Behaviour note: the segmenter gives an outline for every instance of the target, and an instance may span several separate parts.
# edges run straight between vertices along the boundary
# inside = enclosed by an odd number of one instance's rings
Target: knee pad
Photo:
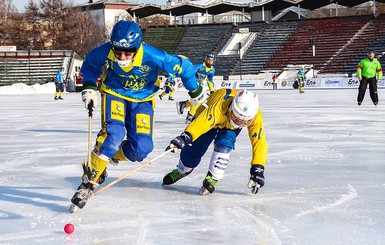
[[[212,176],[219,180],[221,180],[223,177],[229,161],[230,156],[230,152],[226,153],[218,152],[214,151],[211,157],[209,168],[209,172],[213,175]]]

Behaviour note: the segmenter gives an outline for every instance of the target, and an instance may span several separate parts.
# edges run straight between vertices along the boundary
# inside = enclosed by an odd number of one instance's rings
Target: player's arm
[[[378,74],[377,79],[378,77],[378,81],[379,83],[382,78],[383,74],[381,64],[378,62],[377,61],[377,66],[376,71]]]
[[[207,78],[207,83],[211,94],[212,93],[214,92],[214,80],[213,82],[214,78],[215,70],[213,67],[213,72],[209,74]]]
[[[358,79],[361,80],[362,78],[362,71],[363,61],[360,61],[360,62],[357,67],[357,71],[356,71]]]

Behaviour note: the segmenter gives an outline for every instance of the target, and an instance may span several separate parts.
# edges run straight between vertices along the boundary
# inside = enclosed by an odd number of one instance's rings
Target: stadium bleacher
[[[385,64],[385,14],[374,16],[352,16],[284,21],[241,23],[234,25],[232,23],[149,27],[143,30],[143,41],[148,43],[168,52],[187,56],[195,64],[201,63],[207,53],[213,51],[217,53],[223,49],[234,33],[239,33],[242,27],[250,32],[256,33],[254,40],[240,61],[239,54],[218,55],[215,65],[216,74],[225,78],[234,75],[246,74],[256,75],[267,70],[282,70],[289,65],[305,65],[312,66],[319,71],[318,74],[326,73],[349,74],[355,73],[358,62],[365,56],[368,49],[373,49],[384,67]],[[61,66],[68,66],[72,51],[34,51],[0,52],[0,85],[8,85],[13,83],[22,82],[28,84],[47,82],[53,78]],[[311,38],[315,43],[315,57],[310,42]]]
[[[25,83],[30,85],[37,83],[42,84],[51,81],[55,77],[61,66],[67,66],[70,62],[70,58],[72,55],[73,51],[60,51],[37,50],[33,51],[21,51],[13,52],[9,51],[5,52],[0,52],[0,85],[10,85],[16,83]]]
[[[279,51],[275,53],[266,66],[269,69],[281,69],[290,64],[294,65],[303,64],[313,65],[314,68],[321,71],[326,67],[328,60],[332,58],[342,48],[347,44],[362,27],[366,25],[370,18],[369,16],[350,16],[346,17],[340,17],[320,19],[310,19],[301,21],[297,29]],[[314,39],[315,49],[315,56],[313,56],[313,51],[310,45],[310,39]]]

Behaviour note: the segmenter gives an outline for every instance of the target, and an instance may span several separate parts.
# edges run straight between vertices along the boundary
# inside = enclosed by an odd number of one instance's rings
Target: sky
[[[226,172],[213,194],[200,197],[198,191],[207,172],[212,150],[211,146],[199,166],[187,177],[168,187],[161,186],[163,177],[175,167],[178,161],[178,154],[168,153],[89,200],[85,208],[72,214],[68,212],[71,197],[80,183],[81,161],[87,159],[88,115],[81,100],[80,93],[64,93],[64,101],[54,101],[54,84],[28,86],[24,84],[0,87],[0,154],[1,158],[0,179],[0,244],[172,244],[351,244],[383,244],[385,220],[385,167],[384,163],[385,125],[384,109],[385,89],[379,89],[380,104],[374,108],[367,93],[362,106],[356,104],[357,89],[342,89],[306,90],[303,95],[294,90],[258,90],[269,150],[265,171],[265,186],[254,196],[247,187],[252,149],[245,129],[239,135]],[[109,166],[107,184],[161,154],[172,139],[185,129],[184,116],[176,113],[175,101],[169,101],[166,96],[162,101],[157,98],[153,151],[142,163],[122,162],[117,166]],[[94,140],[100,127],[100,108],[94,110],[91,132]],[[75,225],[75,233],[68,235],[64,233],[63,228],[68,223]],[[176,92],[175,100],[187,99],[186,92]]]

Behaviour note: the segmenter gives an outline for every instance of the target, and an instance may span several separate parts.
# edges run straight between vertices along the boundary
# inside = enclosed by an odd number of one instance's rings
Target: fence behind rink
[[[323,77],[321,78],[312,78],[306,79],[305,86],[306,89],[336,89],[340,88],[345,89],[353,88],[358,89],[359,83],[358,78],[354,77]],[[215,89],[225,88],[238,89],[249,89],[253,90],[262,89],[273,89],[273,81],[270,79],[261,80],[247,79],[239,79],[225,80],[216,78],[214,81]],[[287,90],[294,89],[293,84],[296,79],[294,78],[288,78],[286,79],[277,79],[276,82],[277,84],[276,89],[281,90]],[[175,89],[178,91],[186,91],[180,78],[176,78],[176,82]],[[385,79],[382,79],[378,85],[378,88],[385,88]]]

